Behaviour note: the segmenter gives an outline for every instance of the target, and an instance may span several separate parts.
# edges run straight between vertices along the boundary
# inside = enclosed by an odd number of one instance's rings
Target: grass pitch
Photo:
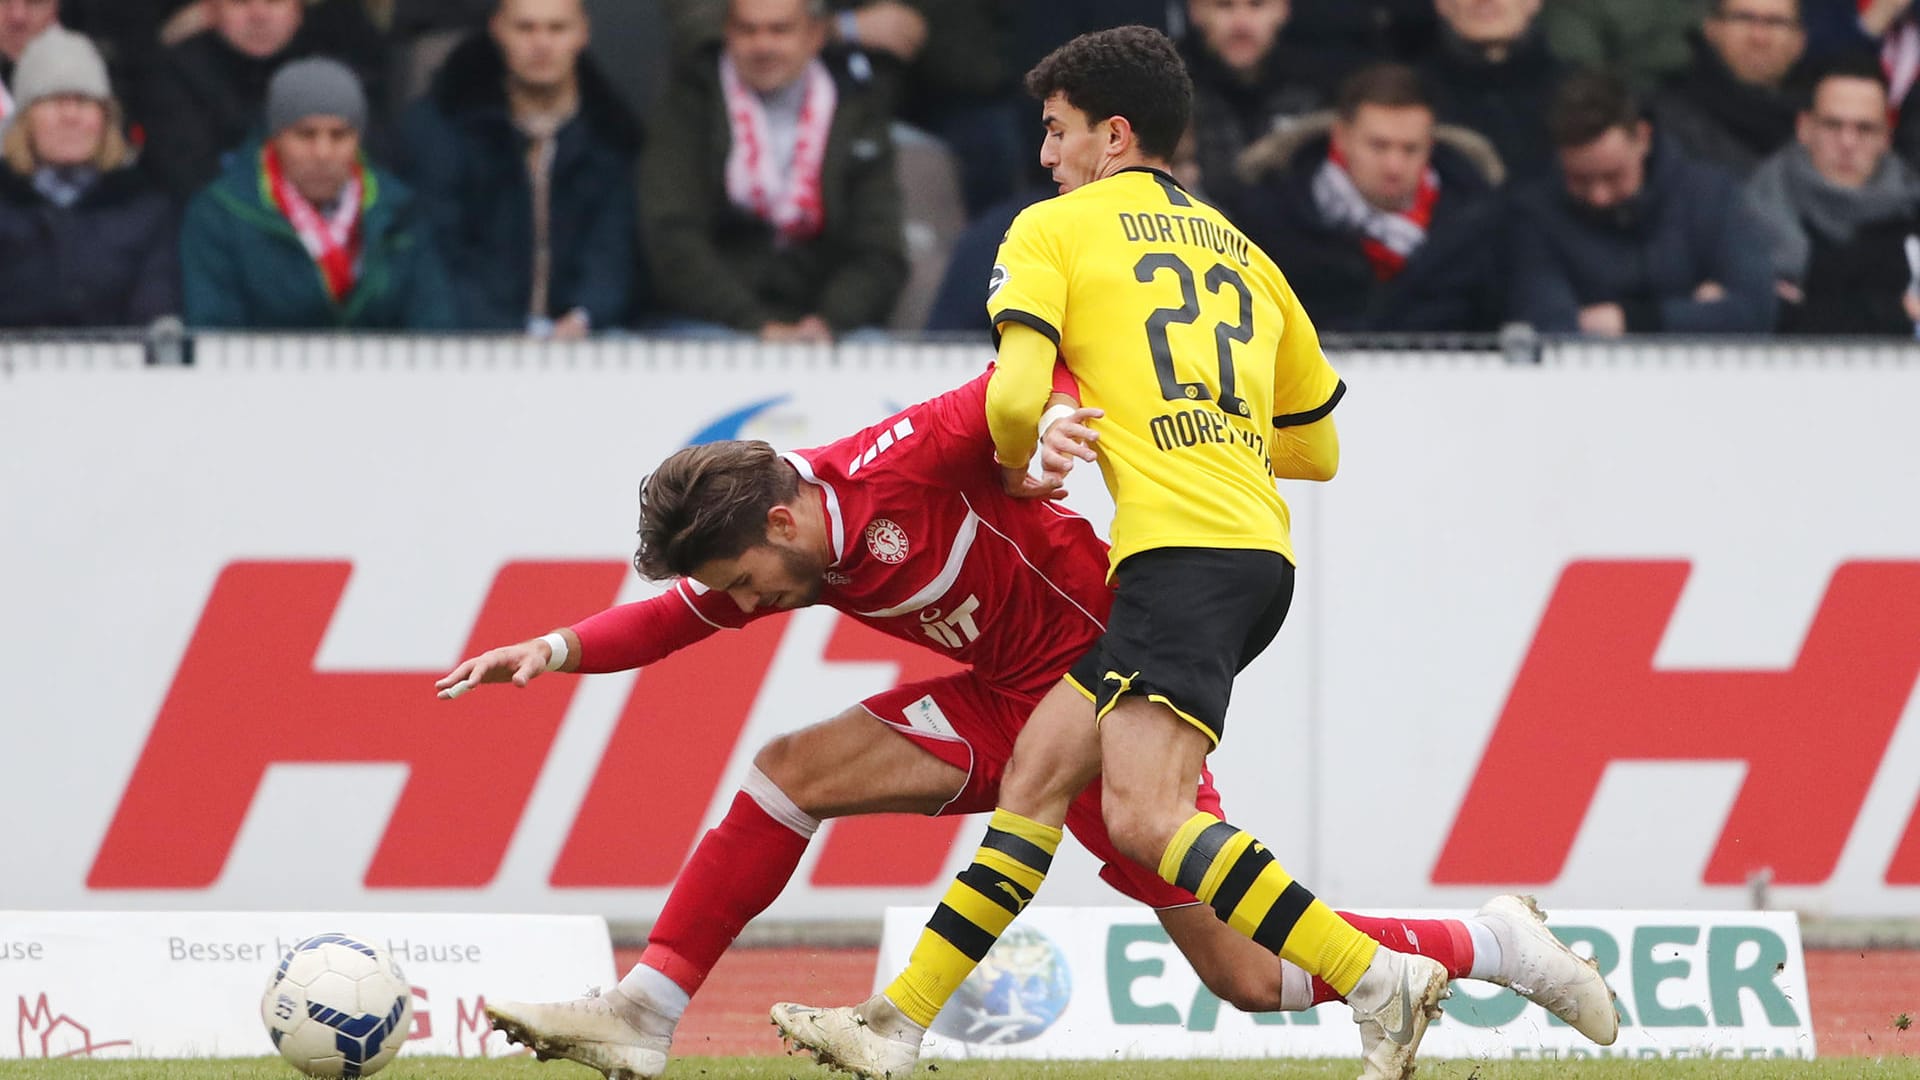
[[[1920,1058],[1837,1058],[1818,1061],[1631,1061],[1533,1062],[1434,1060],[1420,1064],[1418,1080],[1853,1080],[1920,1080]],[[932,1062],[917,1069],[914,1080],[1306,1080],[1351,1080],[1357,1067],[1353,1061],[1264,1061],[990,1062]],[[297,1073],[277,1058],[206,1061],[0,1061],[0,1080],[300,1080]],[[597,1073],[571,1063],[538,1063],[526,1058],[491,1060],[405,1057],[378,1074],[381,1080],[595,1080]],[[694,1058],[677,1059],[666,1072],[666,1080],[844,1080],[843,1074],[831,1073],[800,1057]]]

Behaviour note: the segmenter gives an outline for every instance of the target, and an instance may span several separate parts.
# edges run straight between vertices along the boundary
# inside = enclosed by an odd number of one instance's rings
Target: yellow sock
[[[1158,870],[1162,878],[1196,895],[1232,927],[1296,965],[1321,978],[1342,995],[1349,993],[1372,961],[1378,944],[1349,924],[1292,878],[1253,835],[1229,825],[1205,812],[1198,812],[1183,825],[1163,854]]]
[[[1047,873],[1062,836],[1061,828],[1047,826],[1000,808],[991,817],[987,833],[972,863],[957,876],[912,951],[907,968],[886,989],[885,995],[909,1018],[926,1028],[1036,892]]]

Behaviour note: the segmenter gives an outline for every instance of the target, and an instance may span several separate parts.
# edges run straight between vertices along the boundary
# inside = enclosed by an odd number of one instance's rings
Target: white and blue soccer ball
[[[263,996],[260,1013],[279,1054],[306,1075],[331,1080],[370,1077],[394,1059],[412,1031],[412,992],[399,967],[381,950],[344,934],[322,934],[300,942],[282,958]]]

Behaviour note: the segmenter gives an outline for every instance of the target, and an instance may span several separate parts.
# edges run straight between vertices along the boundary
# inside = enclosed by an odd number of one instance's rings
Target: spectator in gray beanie
[[[188,207],[181,245],[187,321],[193,326],[263,329],[448,329],[455,324],[451,287],[425,217],[411,192],[391,174],[365,159],[359,144],[367,116],[367,101],[357,76],[337,61],[315,57],[285,64],[271,79],[266,96],[267,141],[246,147],[215,182],[196,196]]]
[[[14,78],[18,110],[0,130],[0,326],[68,327],[141,325],[179,309],[175,206],[133,166],[133,155],[121,131],[121,109],[111,90],[105,65],[97,49],[83,36],[54,25],[40,33],[23,51]]]
[[[1920,251],[1920,175],[1891,151],[1886,77],[1872,56],[1835,63],[1815,84],[1808,107],[1798,117],[1797,138],[1761,165],[1746,186],[1748,200],[1766,224],[1776,288],[1782,300],[1778,329],[1792,333],[1911,333],[1920,314],[1909,250]]]

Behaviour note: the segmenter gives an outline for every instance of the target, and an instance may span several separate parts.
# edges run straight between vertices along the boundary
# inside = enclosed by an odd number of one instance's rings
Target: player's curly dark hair
[[[1192,107],[1192,81],[1173,42],[1158,30],[1134,24],[1080,35],[1046,56],[1025,77],[1026,92],[1042,102],[1057,91],[1095,122],[1119,115],[1129,120],[1143,154],[1170,160],[1189,124]]]
[[[734,558],[767,539],[768,512],[777,505],[792,501],[797,496],[799,477],[768,443],[760,441],[726,440],[689,447],[672,454],[641,482],[639,539],[633,565],[643,577],[655,581],[688,574],[710,560]]]

